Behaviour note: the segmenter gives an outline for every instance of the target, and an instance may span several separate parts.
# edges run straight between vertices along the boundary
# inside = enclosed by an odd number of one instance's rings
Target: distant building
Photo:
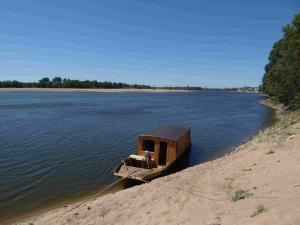
[[[237,91],[240,92],[254,93],[258,93],[259,92],[259,88],[257,87],[240,87],[242,88],[238,88]]]

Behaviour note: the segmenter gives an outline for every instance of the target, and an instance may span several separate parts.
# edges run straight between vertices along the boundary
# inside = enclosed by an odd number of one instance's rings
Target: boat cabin
[[[154,166],[163,166],[173,162],[182,154],[183,154],[190,144],[191,142],[190,134],[190,130],[187,128],[176,126],[163,126],[154,129],[145,134],[139,135],[138,139],[137,150],[137,155],[141,156],[145,156],[146,150],[150,152],[151,158],[154,162]]]
[[[131,154],[127,159],[116,168],[114,174],[120,177],[128,177],[132,179],[141,180],[147,180],[152,179],[158,176],[167,169],[190,148],[191,142],[191,138],[190,129],[185,127],[177,126],[164,126],[153,129],[146,133],[138,136],[137,148],[135,154]]]

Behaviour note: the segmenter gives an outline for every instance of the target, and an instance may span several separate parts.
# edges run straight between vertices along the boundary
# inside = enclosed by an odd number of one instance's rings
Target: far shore
[[[191,92],[191,90],[169,89],[160,88],[150,89],[140,89],[132,88],[112,89],[103,89],[99,88],[99,89],[94,88],[96,89],[72,88],[0,88],[0,92],[88,92],[109,93],[114,93],[131,92],[140,93],[159,93],[180,92]]]
[[[248,141],[242,144],[230,153],[218,159],[188,168],[180,172],[157,179],[149,183],[91,199],[87,199],[83,202],[71,204],[42,213],[23,220],[15,224],[24,225],[32,224],[39,225],[100,224],[126,224],[130,225],[151,224],[180,224],[231,225],[239,224],[250,225],[260,225],[266,224],[281,225],[285,224],[300,225],[300,178],[299,174],[300,168],[300,112],[286,112],[279,107],[275,110],[277,120],[272,126],[267,128]],[[237,191],[244,191],[245,195],[237,195]]]

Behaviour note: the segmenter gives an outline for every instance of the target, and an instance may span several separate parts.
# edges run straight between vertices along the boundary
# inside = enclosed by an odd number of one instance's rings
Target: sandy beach
[[[26,219],[15,224],[32,225],[85,224],[89,225],[96,224],[127,224],[134,225],[147,224],[151,225],[166,224],[236,225],[247,224],[300,225],[300,119],[299,112],[284,112],[279,108],[276,114],[278,120],[275,124],[261,132],[253,138],[238,147],[230,153],[218,159],[192,167],[171,175],[157,179],[152,182],[86,201],[80,205],[78,203],[55,209]],[[243,189],[246,193],[245,199],[233,199],[234,194],[237,189]]]
[[[175,90],[158,88],[154,89],[141,89],[131,88],[125,89],[127,88],[119,89],[86,89],[82,88],[78,89],[74,88],[0,88],[0,92],[91,92],[108,93],[112,93],[117,92],[115,93],[128,92],[132,92],[139,93],[137,92],[146,93],[156,93],[175,92],[190,92],[190,90]]]

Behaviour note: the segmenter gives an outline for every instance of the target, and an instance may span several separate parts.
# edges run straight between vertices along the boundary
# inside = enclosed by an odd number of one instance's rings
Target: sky
[[[249,86],[256,86],[260,84],[269,53],[274,42],[282,37],[281,28],[292,20],[293,15],[300,11],[300,0],[167,0],[34,0],[0,0],[0,80],[37,81],[43,77],[52,77],[57,76],[66,77],[71,79],[107,81],[146,84],[156,86],[198,86],[215,88]]]

